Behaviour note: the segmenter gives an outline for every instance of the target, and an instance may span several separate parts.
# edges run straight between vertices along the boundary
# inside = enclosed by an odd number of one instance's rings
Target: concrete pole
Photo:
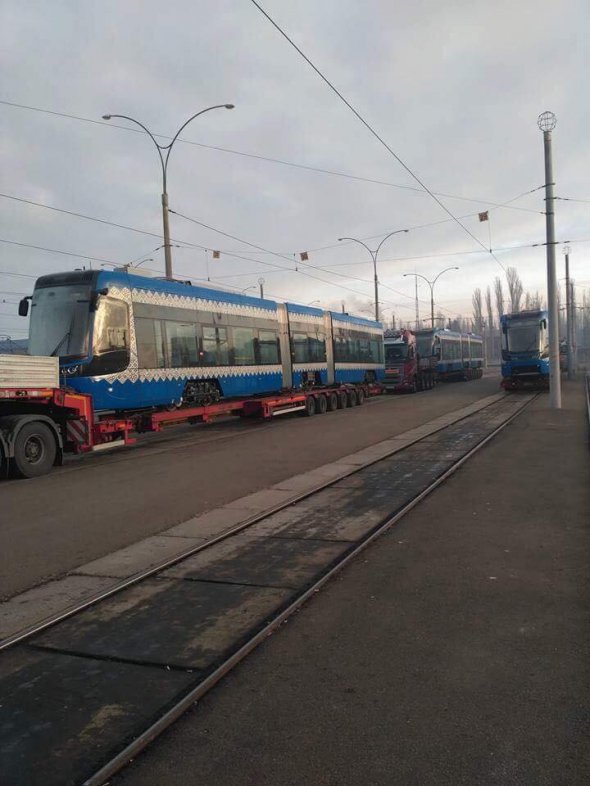
[[[433,330],[435,325],[434,318],[434,294],[433,296],[434,289],[434,285],[430,283],[431,295],[431,320],[432,328]]]
[[[550,407],[554,409],[561,409],[561,384],[559,362],[559,319],[557,299],[557,285],[555,251],[554,198],[553,166],[552,157],[552,137],[551,130],[544,130],[543,133],[544,141],[545,178],[547,273],[548,306],[549,318],[548,333],[549,337],[550,397]]]
[[[164,241],[165,263],[165,275],[167,279],[172,279],[172,263],[170,238],[169,221],[168,198],[166,191],[162,193],[163,228]]]
[[[569,248],[566,247],[565,260],[566,282],[566,331],[567,353],[567,376],[568,380],[574,380],[573,355],[573,316],[571,292],[571,286],[569,272]]]
[[[263,278],[259,278],[258,280],[260,291],[260,299],[264,299],[264,285],[265,281]]]
[[[375,321],[379,322],[379,312],[378,289],[378,285],[377,262],[377,253],[371,252],[373,258],[374,268],[374,282],[375,304]]]

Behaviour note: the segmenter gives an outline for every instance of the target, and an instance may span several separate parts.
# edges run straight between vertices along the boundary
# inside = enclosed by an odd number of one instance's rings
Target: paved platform
[[[590,783],[590,459],[582,382],[564,385],[564,409],[552,412],[544,395],[343,572],[111,783],[138,786],[187,784],[237,786],[333,786],[411,784],[553,785]]]

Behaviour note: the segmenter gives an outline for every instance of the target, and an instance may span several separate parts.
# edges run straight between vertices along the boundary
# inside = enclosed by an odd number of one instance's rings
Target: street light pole
[[[555,251],[554,205],[555,201],[554,192],[552,153],[552,137],[551,133],[556,124],[556,116],[551,112],[544,112],[538,118],[537,122],[539,129],[543,132],[544,144],[546,223],[547,278],[549,322],[548,329],[549,346],[550,408],[555,409],[561,409],[561,385],[559,361],[559,332]]]
[[[189,123],[197,117],[211,110],[220,108],[233,109],[234,104],[224,104],[209,107],[194,114],[180,127],[168,145],[160,145],[156,140],[154,136],[145,125],[131,117],[117,114],[108,114],[101,116],[105,120],[110,120],[114,118],[124,119],[137,125],[148,134],[156,147],[159,157],[162,169],[162,183],[163,183],[161,200],[162,208],[165,261],[165,272],[166,278],[172,278],[172,262],[169,223],[169,209],[167,187],[167,170],[168,162],[171,150],[179,135]],[[165,157],[162,151],[166,151]]]
[[[574,332],[573,327],[574,320],[572,304],[572,286],[570,281],[569,268],[569,260],[570,248],[567,244],[563,249],[565,257],[565,264],[566,300],[566,331],[567,353],[567,376],[568,380],[574,380],[574,375],[573,337]]]
[[[392,232],[386,235],[380,242],[375,251],[373,251],[362,241],[356,238],[348,237],[344,237],[338,238],[339,242],[347,240],[358,243],[366,249],[372,258],[374,270],[374,283],[375,305],[375,321],[379,322],[379,300],[378,285],[379,285],[377,269],[377,259],[379,251],[381,247],[387,239],[396,234],[409,232],[409,229],[400,229]]]
[[[421,278],[427,282],[430,288],[431,296],[431,321],[432,329],[434,329],[434,286],[439,278],[446,272],[450,270],[457,270],[460,268],[453,266],[444,269],[431,281],[423,275],[415,273],[411,273],[403,274],[403,277],[411,276],[415,276],[417,280],[417,278]]]

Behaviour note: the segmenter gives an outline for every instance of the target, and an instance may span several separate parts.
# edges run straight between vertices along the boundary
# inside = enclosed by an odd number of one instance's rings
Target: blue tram
[[[59,356],[63,384],[80,392],[92,395],[96,411],[124,411],[155,407],[198,406],[225,398],[244,397],[309,386],[380,381],[384,374],[382,325],[371,320],[290,303],[280,303],[170,280],[151,278],[122,269],[111,271],[76,271],[43,276],[37,280],[32,297],[22,300],[18,312],[25,316],[31,299],[29,354]]]
[[[440,381],[467,380],[482,378],[484,365],[482,337],[471,333],[464,333],[443,329],[416,330],[417,352],[421,359],[433,358],[435,362],[436,379]]]
[[[515,389],[526,386],[545,387],[549,386],[548,312],[544,310],[529,310],[516,313],[502,315],[500,321],[502,336],[502,387],[509,389]]]

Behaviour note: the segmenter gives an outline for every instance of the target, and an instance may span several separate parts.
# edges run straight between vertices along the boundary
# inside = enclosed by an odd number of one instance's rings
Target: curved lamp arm
[[[412,276],[418,277],[423,279],[424,280],[432,287],[434,282],[432,282],[424,276],[421,274],[414,273],[410,273],[408,274],[403,274],[403,277]]]
[[[346,241],[344,240],[355,242],[359,244],[365,248],[369,253],[374,262],[375,257],[374,256],[374,252],[372,252],[370,248],[362,241],[355,238],[349,237],[342,237],[337,239],[339,240],[337,241]]]
[[[375,255],[377,255],[381,247],[387,239],[396,234],[401,233],[406,233],[410,231],[407,229],[402,229],[400,230],[396,230],[391,232],[383,238],[377,247],[376,252],[375,250]]]
[[[458,270],[459,268],[460,267],[453,266],[445,269],[438,274],[433,281],[432,283],[433,287],[434,285],[440,276],[444,273],[450,270]]]
[[[167,150],[167,152],[164,166],[166,170],[170,153],[173,145],[180,134],[189,123],[197,117],[205,113],[214,109],[220,108],[233,109],[235,105],[231,104],[224,104],[222,105],[215,105],[202,110],[191,116],[178,130],[169,144],[161,147],[161,148]]]
[[[101,117],[105,120],[109,120],[113,118],[125,119],[137,125],[145,131],[151,139],[157,150],[161,163],[164,182],[166,178],[166,172],[164,160],[161,152],[164,147],[160,146],[153,135],[145,125],[131,117],[117,114],[108,114]]]

